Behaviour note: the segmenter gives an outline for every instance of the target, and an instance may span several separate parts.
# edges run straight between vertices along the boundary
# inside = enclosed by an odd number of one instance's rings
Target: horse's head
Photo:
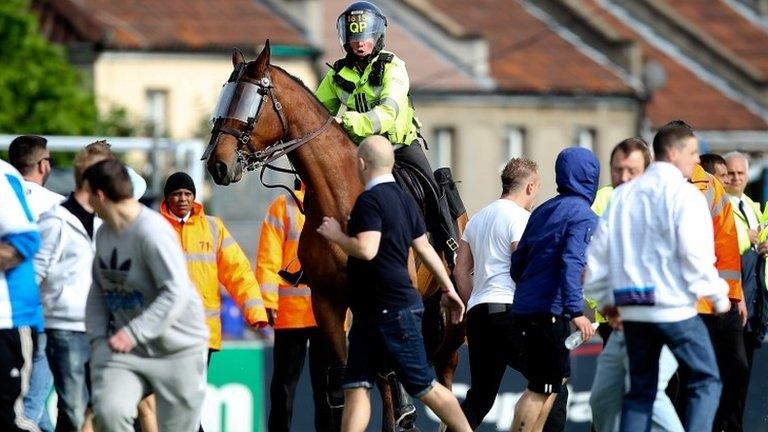
[[[263,50],[254,61],[246,62],[238,49],[233,51],[232,59],[234,70],[223,88],[213,115],[213,126],[211,139],[203,156],[207,161],[207,169],[216,184],[224,185],[241,180],[244,170],[262,164],[268,157],[268,148],[288,135],[287,125],[280,103],[276,100],[272,79],[270,75],[270,48],[268,40]]]

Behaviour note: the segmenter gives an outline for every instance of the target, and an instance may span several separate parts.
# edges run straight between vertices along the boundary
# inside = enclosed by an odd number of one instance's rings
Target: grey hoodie
[[[125,328],[137,343],[132,353],[137,355],[154,357],[185,353],[207,347],[208,334],[201,301],[188,275],[186,262],[176,234],[164,218],[158,213],[143,206],[141,212],[129,226],[118,232],[104,223],[96,235],[96,253],[93,265],[93,283],[88,297],[86,309],[86,331],[92,344],[99,339],[107,340],[118,329]]]

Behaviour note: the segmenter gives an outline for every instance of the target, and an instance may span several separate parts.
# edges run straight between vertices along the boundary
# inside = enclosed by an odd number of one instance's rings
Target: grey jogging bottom
[[[137,416],[137,406],[142,398],[149,393],[154,393],[156,397],[158,426],[161,431],[193,432],[198,430],[206,386],[206,370],[207,346],[188,353],[166,357],[150,358],[127,354],[116,354],[111,352],[105,343],[99,343],[93,352],[91,362],[92,390],[92,399],[94,414],[94,430],[98,432],[133,432],[134,420]]]

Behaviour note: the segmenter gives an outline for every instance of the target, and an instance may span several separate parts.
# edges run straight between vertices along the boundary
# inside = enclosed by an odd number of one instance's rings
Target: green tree
[[[49,42],[40,34],[37,18],[30,10],[28,0],[1,0],[0,5],[0,133],[26,133],[76,135],[93,134],[97,124],[97,113],[93,94],[82,87],[80,74],[68,63],[63,49]]]

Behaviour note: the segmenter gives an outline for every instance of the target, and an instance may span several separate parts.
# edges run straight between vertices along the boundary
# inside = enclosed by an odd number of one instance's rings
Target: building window
[[[426,152],[430,163],[433,169],[452,166],[452,155],[455,136],[455,132],[453,128],[444,127],[434,128],[433,138],[429,145],[429,151]]]
[[[525,150],[525,129],[520,126],[507,126],[506,131],[505,143],[506,149],[506,158],[505,162],[513,158],[519,158],[524,156]]]
[[[166,136],[168,132],[167,118],[168,106],[168,92],[164,90],[153,90],[146,90],[146,122],[151,136]]]
[[[584,127],[578,127],[575,134],[573,146],[585,148],[591,151],[595,152],[596,140],[596,132],[594,128]]]

